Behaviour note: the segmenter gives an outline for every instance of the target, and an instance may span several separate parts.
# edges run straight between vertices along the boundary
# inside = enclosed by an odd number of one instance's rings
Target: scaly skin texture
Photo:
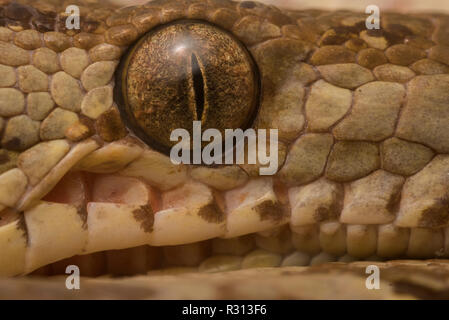
[[[65,290],[65,277],[56,277],[49,279],[36,279],[8,280],[3,281],[0,299],[63,299],[229,299],[233,300],[260,299],[378,299],[448,299],[448,263],[439,261],[394,261],[387,263],[378,263],[381,273],[380,290],[367,290],[365,286],[366,275],[365,270],[372,262],[356,262],[349,264],[334,263],[312,267],[297,267],[254,269],[212,274],[153,275],[150,282],[148,277],[138,276],[132,278],[114,279],[82,279],[82,289],[78,291]]]
[[[443,15],[382,13],[382,30],[365,30],[366,15],[350,12],[286,11],[254,2],[206,1],[153,1],[146,5],[119,9],[105,3],[81,2],[81,30],[65,30],[65,7],[70,3],[2,0],[0,10],[0,131],[1,135],[0,166],[0,256],[0,275],[12,276],[31,272],[43,266],[80,254],[132,248],[137,252],[145,245],[161,247],[194,243],[185,247],[164,247],[164,266],[176,265],[197,268],[202,271],[224,271],[242,268],[313,264],[338,260],[416,258],[421,259],[447,257],[449,250],[446,233],[449,220],[449,156],[449,17]],[[279,130],[279,171],[273,178],[258,177],[259,165],[244,165],[221,168],[207,168],[172,165],[166,156],[153,151],[132,135],[132,128],[125,127],[113,98],[114,73],[124,52],[150,29],[180,19],[196,19],[208,21],[230,32],[249,49],[260,72],[262,88],[259,112],[253,127]],[[124,182],[147,191],[142,199],[112,199],[97,194],[94,185],[110,186]],[[83,196],[54,195],[71,181],[77,185]],[[242,246],[213,238],[248,236],[252,240]],[[180,251],[187,247],[196,252],[194,260],[185,259]]]

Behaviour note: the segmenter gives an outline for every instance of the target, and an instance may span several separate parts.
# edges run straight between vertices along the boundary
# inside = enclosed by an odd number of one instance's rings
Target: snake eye
[[[257,69],[249,52],[240,42],[227,32],[208,23],[200,21],[182,20],[163,26],[151,31],[141,38],[122,61],[117,76],[115,96],[123,119],[130,129],[141,139],[152,147],[166,153],[176,142],[170,141],[171,132],[176,129],[185,129],[192,134],[192,121],[201,121],[203,131],[212,128],[217,129],[223,134],[225,129],[246,129],[251,126],[257,111],[260,88]]]

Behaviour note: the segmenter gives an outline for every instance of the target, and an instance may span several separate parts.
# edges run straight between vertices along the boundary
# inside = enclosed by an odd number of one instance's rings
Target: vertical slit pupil
[[[202,120],[203,116],[204,108],[204,81],[201,69],[199,63],[195,54],[192,54],[192,64],[191,62],[192,68],[193,82],[195,97],[197,117],[198,120]]]

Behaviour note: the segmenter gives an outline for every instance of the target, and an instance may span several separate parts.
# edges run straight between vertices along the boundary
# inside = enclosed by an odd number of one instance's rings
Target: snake
[[[106,1],[88,0],[61,1],[0,0],[0,276],[8,278],[27,275],[46,276],[64,274],[67,265],[78,265],[83,276],[232,272],[243,269],[312,266],[333,262],[441,259],[449,257],[449,20],[447,14],[381,12],[379,28],[369,28],[366,13],[278,8],[253,1],[207,0],[155,0],[142,5],[120,7]],[[223,132],[227,129],[276,129],[278,133],[278,169],[273,176],[260,175],[261,162],[223,165],[175,164],[170,159],[170,132],[179,127],[191,134],[193,121],[200,121],[204,128]]]

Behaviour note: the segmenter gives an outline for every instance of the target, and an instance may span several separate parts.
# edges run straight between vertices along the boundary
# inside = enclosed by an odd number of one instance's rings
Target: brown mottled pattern
[[[284,10],[250,1],[240,3],[224,0],[156,0],[144,5],[119,9],[102,2],[81,1],[81,30],[66,30],[64,10],[69,1],[18,1],[0,0],[0,66],[3,77],[0,81],[0,110],[1,154],[0,172],[18,184],[14,191],[17,201],[0,202],[1,207],[15,207],[27,189],[27,177],[17,168],[17,158],[29,155],[28,151],[39,143],[60,139],[68,141],[73,148],[87,137],[93,137],[99,145],[125,138],[133,128],[125,128],[112,95],[117,79],[113,77],[123,53],[143,35],[157,26],[181,19],[201,19],[217,25],[230,32],[246,46],[253,56],[260,73],[262,88],[260,108],[254,127],[279,129],[280,147],[287,151],[274,180],[290,192],[276,192],[282,201],[261,203],[255,210],[262,220],[281,220],[284,210],[309,218],[293,226],[292,236],[295,248],[312,256],[320,252],[327,254],[344,254],[361,259],[373,257],[392,258],[400,257],[427,258],[447,256],[449,251],[447,240],[449,171],[449,16],[442,14],[402,14],[382,12],[381,30],[365,30],[365,14],[346,11]],[[346,193],[335,198],[328,189],[310,190],[321,178],[324,186],[334,183]],[[273,267],[281,264],[281,249],[268,256]],[[256,179],[252,166],[240,166],[252,179]],[[299,192],[305,203],[288,203]],[[327,207],[320,206],[315,194],[324,195]],[[328,215],[328,208],[338,208],[337,212]],[[260,258],[257,252],[247,259]],[[277,244],[275,236],[265,235]],[[102,101],[96,105],[88,101]]]
[[[78,214],[82,220],[83,222],[83,228],[87,229],[88,225],[87,224],[87,218],[88,214],[86,208],[83,206],[82,206],[78,208]]]
[[[278,203],[276,203],[272,201],[265,201],[261,203],[255,208],[255,210],[259,215],[261,220],[270,220],[277,221],[282,220],[282,219],[284,215],[282,206]]]
[[[220,223],[224,221],[225,219],[225,215],[222,211],[216,204],[215,202],[201,208],[199,211],[198,215],[203,218],[207,221],[214,223]]]
[[[133,211],[134,218],[138,221],[141,222],[141,227],[144,231],[149,233],[152,231],[154,222],[154,215],[153,211],[151,207],[147,205],[140,207],[140,209]]]

